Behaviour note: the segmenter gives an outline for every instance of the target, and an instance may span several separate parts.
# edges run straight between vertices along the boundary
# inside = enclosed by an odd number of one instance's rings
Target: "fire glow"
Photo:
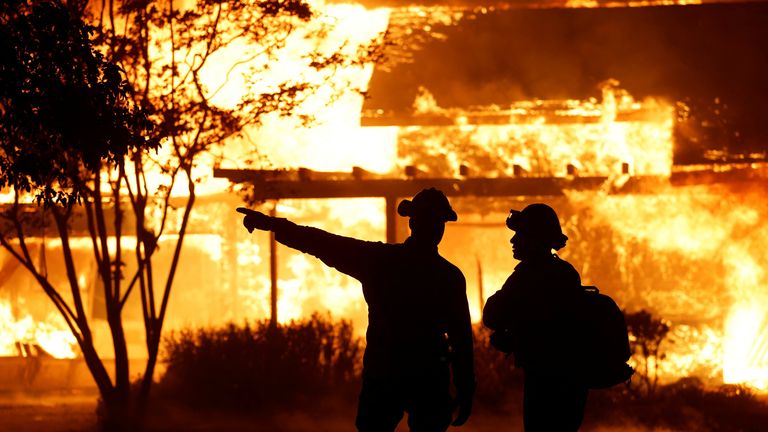
[[[602,100],[524,101],[510,104],[509,108],[490,107],[467,111],[456,109],[444,109],[434,105],[434,99],[425,88],[414,103],[415,111],[414,119],[439,116],[450,121],[451,126],[408,126],[401,129],[399,136],[400,166],[415,165],[422,167],[434,176],[459,174],[461,164],[467,166],[471,172],[488,177],[504,177],[519,176],[516,167],[532,177],[573,175],[616,176],[621,173],[623,163],[635,175],[669,175],[671,169],[673,110],[668,104],[654,100],[639,102],[617,87],[618,83],[610,81],[602,84]]]
[[[25,357],[33,355],[41,355],[40,348],[46,353],[56,358],[76,358],[76,340],[64,323],[62,319],[53,313],[45,321],[36,321],[29,314],[19,319],[15,319],[10,304],[5,301],[0,301],[0,356],[20,356]]]
[[[426,86],[415,100],[413,118],[423,123],[403,126],[359,126],[364,97],[352,91],[328,105],[322,98],[310,102],[308,109],[318,111],[318,125],[302,129],[290,120],[271,119],[259,128],[247,131],[248,140],[230,143],[232,151],[249,149],[257,141],[259,153],[269,156],[267,167],[304,167],[320,170],[349,170],[355,165],[377,173],[396,175],[409,164],[432,176],[456,176],[465,165],[471,174],[492,177],[519,176],[518,167],[528,176],[601,175],[618,182],[630,175],[670,176],[672,172],[674,110],[668,101],[636,100],[613,82],[601,86],[600,100],[511,101],[508,107],[484,107],[471,111],[460,108],[440,107]],[[720,286],[697,286],[697,280],[684,281],[685,288],[706,290],[717,296],[724,322],[719,330],[682,324],[677,327],[678,337],[690,342],[669,355],[667,377],[696,373],[702,363],[721,371],[724,383],[746,383],[768,391],[768,298],[765,294],[767,257],[756,253],[754,245],[768,242],[768,232],[759,226],[767,211],[754,202],[733,203],[727,199],[727,191],[703,188],[683,188],[655,196],[608,196],[601,191],[568,195],[568,200],[597,214],[615,233],[613,248],[620,250],[629,242],[642,241],[652,251],[673,252],[718,263],[723,272]],[[281,323],[307,316],[315,310],[332,310],[336,316],[354,319],[359,329],[365,324],[365,306],[357,282],[305,256],[282,251],[288,272],[280,275],[279,316]],[[310,200],[281,202],[276,211],[280,215],[329,230],[371,240],[382,240],[384,231],[383,201],[371,199],[330,201]],[[56,358],[74,358],[73,337],[52,317],[37,323],[27,314],[19,320],[6,300],[0,303],[0,355],[18,355],[18,343],[37,344]],[[252,271],[268,259],[268,250],[256,238],[236,243],[238,272],[245,282],[237,291],[246,317],[257,318],[268,314],[269,275]],[[338,20],[340,36],[361,43],[386,29],[392,13],[412,16],[428,33],[429,10],[369,10],[354,5],[327,5],[328,12]],[[221,83],[221,70],[209,70],[207,86],[217,90],[216,99],[223,107],[236,102],[240,89],[237,79]],[[508,268],[485,271],[486,298],[514,265],[510,252]],[[373,64],[363,68],[343,72],[345,80],[354,79],[363,90],[373,72]],[[675,301],[658,292],[652,300],[659,302],[659,310],[681,310],[669,305]],[[455,23],[462,14],[442,11],[440,21]],[[231,50],[217,65],[238,61],[237,50]],[[473,320],[480,320],[480,301],[471,301]],[[573,7],[595,6],[597,2],[568,2]],[[506,246],[506,238],[497,239],[502,248]],[[443,250],[449,256],[462,251]],[[286,65],[275,70],[285,74]],[[426,125],[437,118],[440,124]],[[615,296],[621,300],[621,286]]]

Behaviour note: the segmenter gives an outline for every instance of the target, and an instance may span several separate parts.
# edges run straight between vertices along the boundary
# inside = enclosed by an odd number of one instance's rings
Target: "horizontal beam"
[[[475,125],[501,125],[505,126],[522,125],[529,125],[545,119],[545,124],[554,125],[598,124],[605,121],[600,115],[592,115],[574,116],[557,114],[554,108],[550,110],[533,109],[527,114],[518,114],[511,111],[494,111],[490,112],[464,111],[459,114],[450,112],[415,115],[407,115],[391,113],[381,114],[370,111],[364,112],[360,119],[362,127],[387,127],[392,126],[403,127],[418,126],[423,127]],[[645,122],[657,120],[657,113],[649,111],[622,112],[617,114],[615,122]],[[555,108],[563,110],[568,108],[563,104]]]
[[[716,184],[744,182],[766,182],[768,179],[768,164],[764,163],[743,163],[739,164],[713,164],[708,166],[696,167],[689,169],[672,173],[669,181],[675,186],[699,185],[704,184]]]
[[[329,179],[317,173],[320,178],[294,179],[286,179],[290,172],[284,171],[274,180],[269,180],[268,171],[248,170],[214,169],[214,176],[226,178],[236,183],[251,183],[254,187],[249,196],[256,200],[293,198],[297,199],[324,198],[409,197],[426,188],[433,187],[439,189],[449,196],[499,197],[506,196],[558,196],[569,190],[605,190],[612,193],[631,192],[639,193],[650,187],[656,189],[661,186],[669,185],[668,178],[655,176],[626,177],[621,185],[615,184],[607,177],[602,176],[584,177],[512,177],[490,178],[393,178],[353,179],[348,172],[347,178],[338,178],[339,173],[333,173],[337,178]]]

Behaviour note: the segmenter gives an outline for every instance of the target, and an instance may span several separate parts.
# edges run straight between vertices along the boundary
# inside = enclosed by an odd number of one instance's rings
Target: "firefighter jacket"
[[[301,226],[280,218],[273,229],[276,240],[285,245],[317,257],[326,264],[360,281],[368,309],[369,320],[363,364],[364,377],[379,379],[418,377],[451,365],[457,391],[474,391],[473,338],[464,277],[458,268],[439,255],[437,248],[421,248],[409,238],[404,243],[394,244],[367,241],[336,235],[316,228]]]
[[[526,369],[539,369],[543,371],[565,370],[568,366],[568,357],[578,352],[578,335],[574,333],[577,327],[575,323],[576,307],[582,292],[580,276],[571,264],[554,255],[521,261],[515,268],[500,290],[487,299],[483,312],[483,323],[492,330],[509,332],[516,366]]]

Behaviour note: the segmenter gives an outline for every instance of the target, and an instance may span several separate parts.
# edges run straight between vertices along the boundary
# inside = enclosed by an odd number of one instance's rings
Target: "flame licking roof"
[[[443,107],[507,106],[514,101],[536,99],[587,99],[596,95],[598,82],[615,78],[635,98],[660,97],[685,103],[688,107],[686,122],[677,129],[675,163],[698,163],[714,158],[765,157],[768,119],[768,106],[753,95],[768,94],[768,58],[766,46],[768,39],[768,3],[744,3],[634,8],[568,9],[480,9],[462,12],[457,8],[403,9],[392,13],[389,31],[395,39],[395,47],[388,55],[389,63],[379,66],[374,73],[364,108],[366,113],[397,117],[410,116],[419,87],[426,87]]]

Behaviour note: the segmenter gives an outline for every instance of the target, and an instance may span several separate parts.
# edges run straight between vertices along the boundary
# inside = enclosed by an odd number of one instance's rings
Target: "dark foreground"
[[[361,342],[353,337],[351,324],[314,316],[308,320],[269,330],[268,323],[189,331],[168,339],[165,371],[152,390],[151,404],[146,423],[148,432],[195,431],[334,432],[353,431],[357,396],[360,388],[359,358],[362,351]],[[673,382],[656,385],[653,378],[638,372],[630,384],[590,392],[582,432],[689,432],[765,432],[768,424],[768,396],[743,386],[706,383],[696,378],[684,377]],[[0,432],[97,432],[96,411],[98,396],[93,387],[65,387],[54,378],[73,374],[54,373],[54,369],[44,367],[37,383],[81,390],[54,391],[41,385],[0,387]],[[490,346],[488,332],[478,329],[475,336],[475,363],[478,384],[473,414],[466,426],[449,430],[471,432],[516,432],[522,430],[523,373],[512,366],[511,361]],[[402,421],[400,432],[408,429]]]
[[[267,414],[227,413],[185,409],[180,407],[166,407],[151,415],[148,431],[153,432],[190,431],[213,432],[236,431],[303,432],[353,432],[354,406],[343,406],[326,400],[320,401],[313,410],[280,410]],[[0,393],[0,429],[5,432],[97,432],[96,415],[97,394],[88,392],[55,392],[30,394],[31,393]],[[469,432],[486,432],[490,431],[513,432],[522,431],[521,420],[516,411],[519,407],[511,406],[506,409],[490,412],[479,406],[466,426],[449,430]],[[670,429],[644,426],[627,422],[615,421],[610,424],[586,424],[582,431],[605,432],[629,431],[634,432],[662,432]],[[397,432],[408,431],[404,420]]]

